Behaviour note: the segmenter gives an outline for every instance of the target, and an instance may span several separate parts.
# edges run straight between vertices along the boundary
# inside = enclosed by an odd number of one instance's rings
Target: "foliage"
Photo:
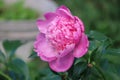
[[[11,5],[6,5],[3,0],[0,0],[0,20],[27,20],[25,19],[30,20],[35,19],[39,16],[37,11],[27,8],[24,8],[23,4],[23,0],[17,2]]]
[[[88,54],[81,58],[75,60],[74,64],[71,69],[67,72],[67,79],[66,78],[62,80],[114,80],[112,79],[117,80],[119,80],[120,79],[119,74],[120,76],[120,67],[119,69],[120,65],[119,62],[120,58],[119,60],[120,53],[120,49],[112,49],[112,47],[110,47],[112,43],[111,40],[102,34],[95,31],[92,31],[88,34],[90,42],[90,46],[89,49]]]
[[[119,74],[120,76],[120,62],[119,64],[120,49],[116,49],[112,48],[112,40],[100,33],[95,31],[90,31],[90,33],[88,35],[90,41],[90,45],[88,53],[84,56],[80,58],[76,58],[73,65],[67,72],[61,73],[57,73],[49,69],[49,67],[46,63],[41,61],[34,51],[33,50],[29,58],[33,59],[30,62],[26,63],[21,59],[16,57],[15,55],[17,48],[24,44],[24,43],[18,40],[13,41],[9,41],[7,40],[3,41],[3,46],[5,51],[1,50],[0,51],[0,80],[114,80],[118,80],[120,79]]]
[[[70,8],[72,13],[75,15],[80,17],[83,21],[85,25],[87,31],[89,32],[91,30],[95,30],[103,33],[109,37],[113,38],[114,40],[114,47],[119,47],[120,43],[120,23],[119,25],[120,19],[120,10],[119,6],[120,8],[119,2],[120,4],[120,0],[54,0],[60,5],[65,5]]]
[[[57,73],[53,71],[52,71],[55,75],[59,75],[61,78],[62,79],[58,78],[54,80],[56,80],[60,79],[61,80],[114,80],[112,79],[118,80],[120,79],[119,74],[120,76],[120,67],[119,69],[120,65],[119,61],[120,53],[120,49],[116,49],[112,48],[112,40],[104,35],[98,32],[94,31],[90,31],[90,33],[88,35],[90,41],[90,45],[88,53],[84,56],[80,58],[76,59],[75,60],[73,65],[67,72],[61,73]],[[45,76],[48,75],[52,72],[48,72],[48,74],[44,74],[44,68],[39,74],[39,79],[36,80],[42,80],[41,74],[43,77],[47,77]],[[36,55],[36,53],[34,55],[33,53],[31,57]],[[50,79],[45,79],[48,80]],[[45,70],[47,70],[46,68]]]
[[[3,41],[3,45],[4,51],[2,50],[0,50],[0,80],[29,80],[29,70],[27,64],[22,60],[16,57],[15,58],[15,53],[18,47],[23,44],[22,42],[18,40],[14,41],[10,41],[7,40]]]

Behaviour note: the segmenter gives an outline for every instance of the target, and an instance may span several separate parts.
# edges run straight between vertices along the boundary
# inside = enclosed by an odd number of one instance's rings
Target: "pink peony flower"
[[[57,12],[52,12],[45,14],[45,20],[39,20],[37,21],[37,25],[40,31],[40,33],[38,35],[34,45],[35,51],[36,51],[38,56],[44,61],[46,61],[48,62],[51,69],[57,72],[64,72],[68,70],[72,65],[74,60],[74,58],[79,58],[86,54],[87,50],[88,50],[89,42],[87,37],[84,32],[84,25],[82,21],[76,16],[73,16],[68,8],[64,6],[60,6],[56,11]]]

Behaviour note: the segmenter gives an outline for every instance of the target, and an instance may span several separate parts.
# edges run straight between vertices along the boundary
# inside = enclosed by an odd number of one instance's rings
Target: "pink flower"
[[[84,26],[81,20],[77,17],[72,15],[70,11],[67,7],[63,6],[61,6],[55,11],[57,12],[52,12],[45,14],[45,20],[39,20],[37,21],[37,25],[40,31],[40,33],[38,35],[34,45],[35,51],[36,51],[38,56],[44,61],[46,61],[48,62],[51,69],[57,72],[64,72],[68,70],[72,65],[74,60],[74,58],[79,58],[86,54],[87,50],[88,50],[89,42],[87,37],[84,32]]]

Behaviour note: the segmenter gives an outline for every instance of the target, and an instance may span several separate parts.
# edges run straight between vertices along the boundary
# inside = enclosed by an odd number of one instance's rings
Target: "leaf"
[[[88,37],[92,40],[104,41],[108,38],[106,36],[101,33],[100,33],[96,31],[90,31],[90,34],[89,32]]]
[[[109,62],[106,62],[105,59],[101,66],[104,71],[104,72],[106,79],[107,80],[111,80],[116,79],[114,80],[119,80],[118,77],[120,78],[119,76],[120,74],[120,65],[116,65]],[[114,74],[114,75],[113,76],[113,74]]]
[[[119,56],[120,58],[120,49],[116,49],[108,48],[110,49],[106,49],[106,53],[104,54],[103,55],[101,59],[101,62],[100,62],[96,64],[100,64],[99,65],[104,71],[105,77],[106,75],[106,80],[114,80],[112,79],[118,80],[120,73],[120,61],[119,63],[120,59]]]
[[[87,68],[87,63],[85,62],[80,62],[75,65],[73,65],[73,67],[68,71],[68,75],[72,80],[76,80],[80,79],[81,75]]]
[[[9,76],[10,76],[12,80],[25,80],[25,76],[19,74],[13,71],[9,71],[7,72]]]
[[[63,80],[59,77],[61,76],[50,74],[49,75],[43,78],[42,80]]]
[[[19,46],[23,44],[21,41],[17,40],[10,41],[6,40],[4,41],[3,42],[3,46],[9,58],[12,58],[15,53],[15,52]]]
[[[40,69],[39,75],[37,75],[36,79],[39,80],[62,80],[60,76],[58,75],[56,75],[52,72],[51,71],[48,67],[46,68],[45,68],[41,70]]]
[[[5,57],[4,53],[0,50],[0,62],[5,62]]]
[[[105,58],[111,63],[120,65],[120,61],[119,63],[120,59],[120,56],[112,55],[107,55],[107,54],[103,57]]]
[[[89,57],[87,59],[91,58],[90,59],[88,62],[88,63],[92,63],[91,62],[96,60],[96,57],[98,61],[97,55],[98,56],[99,55],[98,51],[99,46],[101,45],[100,41],[94,40],[96,41],[90,41],[90,45],[88,53],[89,53]],[[100,57],[101,56],[99,56],[99,57]]]
[[[112,42],[111,39],[107,38],[105,41],[101,41],[101,45],[99,46],[98,51],[103,54],[105,54],[107,49],[110,48],[111,44],[112,46]]]
[[[12,80],[9,76],[0,71],[0,80]]]
[[[26,78],[23,80],[29,80],[29,72],[27,64],[22,60],[18,58],[14,59],[9,63],[9,66],[10,70],[11,70],[18,74],[22,76],[22,75]],[[22,74],[21,75],[21,73],[22,73]]]
[[[101,42],[97,40],[93,40],[95,41],[90,41],[89,51],[93,52],[93,51],[101,45]]]
[[[120,61],[119,63],[120,59],[120,49],[108,49],[106,53],[103,57],[103,58],[108,60],[109,62],[113,64],[117,64],[120,65]]]
[[[111,48],[107,50],[107,54],[116,55],[116,56],[120,56],[120,49],[118,49],[120,48],[116,49]]]
[[[103,70],[100,66],[96,65],[94,65],[94,66],[101,75],[103,79],[104,80],[106,80],[106,78]]]
[[[81,76],[81,80],[103,80],[103,77],[101,75],[94,66],[92,67],[87,67],[87,68],[83,73],[82,78]]]
[[[33,49],[29,57],[30,58],[34,58],[38,57],[37,54]]]
[[[85,56],[82,57],[77,59],[75,59],[74,64],[75,65],[80,63],[81,62],[85,62],[86,64],[87,60],[83,57]]]
[[[107,71],[106,73],[105,71],[107,79],[105,80],[119,80],[120,78],[120,76],[113,72],[111,72]]]
[[[92,38],[90,39],[90,47],[89,48],[90,51],[92,51],[95,50],[97,48],[99,49],[99,52],[101,52],[103,51],[107,48],[112,44],[112,40],[105,36],[105,35],[103,35],[102,33],[99,33],[100,32],[92,31],[88,34],[89,38]],[[99,48],[98,47],[99,47]]]
[[[90,61],[89,62],[95,61],[96,63],[100,63],[102,57],[106,52],[106,51],[112,43],[111,41],[112,40],[108,38],[103,35],[101,35],[101,37],[104,36],[104,37],[100,39],[94,38],[94,39],[90,41],[89,51],[88,52],[90,56]],[[99,34],[100,34],[100,33],[99,32]],[[105,39],[104,40],[104,38],[105,38]]]

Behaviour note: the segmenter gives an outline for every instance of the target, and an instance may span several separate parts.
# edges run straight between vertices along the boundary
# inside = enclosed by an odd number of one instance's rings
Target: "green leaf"
[[[80,64],[78,63],[85,62],[86,64],[87,60],[84,58],[85,56],[82,57],[77,59],[75,59],[74,64],[75,65]]]
[[[94,65],[94,66],[101,75],[103,79],[104,80],[106,80],[106,78],[103,70],[100,66],[96,65]]]
[[[101,35],[101,39],[96,38],[96,37],[90,41],[89,51],[88,52],[90,56],[90,58],[89,62],[95,61],[96,63],[100,63],[102,57],[106,52],[106,51],[112,43],[111,41],[112,40],[108,38],[103,35]],[[92,36],[93,35],[94,37],[94,34],[90,35]],[[100,34],[100,33],[99,32],[99,34]],[[103,37],[102,38],[102,36],[103,36]],[[105,39],[104,40],[104,38],[105,38]]]
[[[0,62],[5,62],[5,57],[4,53],[0,50]]]
[[[119,63],[120,59],[120,49],[108,49],[106,53],[103,57],[103,58],[108,60],[109,62],[113,64],[117,64],[120,65],[120,61]]]
[[[112,43],[111,39],[107,38],[105,41],[101,41],[101,45],[99,46],[98,51],[99,52],[102,54],[105,54],[108,48],[111,48],[109,47],[113,44]]]
[[[60,76],[59,75],[55,75],[47,66],[47,68],[41,69],[39,73],[39,75],[37,75],[36,80],[62,80]]]
[[[105,58],[111,63],[120,65],[120,61],[119,63],[120,59],[120,56],[113,55],[109,55],[108,54],[104,55],[104,57]]]
[[[114,80],[119,80],[118,77],[119,79],[120,71],[120,62],[119,64],[120,58],[119,59],[120,55],[120,49],[115,49],[109,48],[108,50],[107,48],[105,55],[104,53],[101,59],[101,62],[97,63],[98,65],[99,63],[99,68],[100,66],[103,70],[106,77],[106,80],[111,80],[116,79]]]
[[[49,75],[43,78],[42,80],[63,80],[59,77],[61,76],[50,74]]]
[[[0,71],[0,80],[12,80],[9,76]]]
[[[99,49],[100,52],[105,50],[107,48],[112,44],[112,40],[107,37],[101,33],[95,31],[91,31],[88,35],[90,39],[90,48],[88,49],[93,50],[98,47],[99,47],[100,51]]]
[[[80,79],[80,78],[82,74],[87,68],[87,63],[85,62],[81,62],[77,63],[77,64],[72,66],[72,68],[68,71],[68,75],[72,80],[76,80]]]
[[[38,57],[37,54],[33,49],[29,57],[30,58],[34,58]]]
[[[111,48],[107,50],[107,54],[113,55],[120,56],[120,49],[119,48],[117,49],[113,49]]]
[[[101,33],[100,33],[96,31],[90,31],[90,33],[88,35],[89,39],[92,40],[104,41],[108,38],[106,36]]]
[[[7,72],[9,76],[10,76],[12,80],[25,80],[25,77],[24,76],[17,73],[13,71],[9,71]]]
[[[120,78],[120,76],[113,72],[111,72],[107,71],[106,73],[105,71],[106,79],[107,80],[119,80]]]
[[[88,68],[83,72],[81,79],[82,80],[103,80],[103,77],[101,75],[94,66],[90,67],[86,67]]]
[[[29,80],[29,72],[27,64],[22,60],[18,58],[15,59],[13,59],[9,64],[10,71],[11,70],[15,72],[16,73],[20,75],[18,76],[22,76],[22,75],[26,78],[22,80]],[[22,74],[21,75],[21,73],[22,73]]]
[[[96,40],[92,41],[90,41],[90,44],[88,53],[89,57],[86,59],[88,59],[88,63],[92,63],[90,62],[95,61],[96,57],[98,60],[97,55],[100,53],[97,52],[100,45],[101,45],[100,41]],[[100,57],[100,56],[99,55],[99,57]]]
[[[95,41],[90,41],[89,51],[93,52],[91,51],[93,51],[101,45],[101,42],[97,40],[93,40]]]
[[[101,66],[104,71],[105,77],[106,75],[106,80],[113,80],[113,79],[117,80],[117,78],[118,77],[119,77],[120,73],[120,65],[117,65],[110,62],[106,59],[104,59],[101,65]],[[111,74],[114,74],[115,75],[114,77],[113,75]],[[115,77],[116,76],[117,76],[116,77]]]
[[[21,41],[17,40],[10,41],[6,40],[4,41],[3,42],[3,46],[8,56],[8,58],[12,58],[14,56],[15,52],[19,46],[23,44]]]

